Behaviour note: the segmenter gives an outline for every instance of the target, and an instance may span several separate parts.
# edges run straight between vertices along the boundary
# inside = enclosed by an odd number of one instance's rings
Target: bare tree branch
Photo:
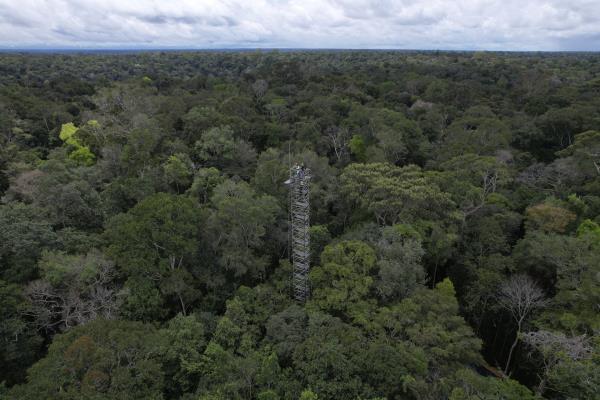
[[[515,339],[510,349],[504,370],[504,373],[508,375],[509,369],[515,347],[518,343],[524,320],[535,310],[543,307],[548,303],[541,288],[528,276],[524,274],[519,274],[513,276],[501,286],[496,296],[498,304],[505,309],[510,312],[517,325],[517,330]]]

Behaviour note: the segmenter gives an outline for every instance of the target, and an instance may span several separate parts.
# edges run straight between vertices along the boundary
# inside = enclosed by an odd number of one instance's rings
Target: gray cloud
[[[126,0],[0,0],[0,47],[181,47],[190,48],[239,47],[388,48],[523,50],[600,50],[600,1],[592,0],[345,0]]]

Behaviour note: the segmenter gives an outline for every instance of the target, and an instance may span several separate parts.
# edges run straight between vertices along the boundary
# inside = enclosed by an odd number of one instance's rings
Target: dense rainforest
[[[600,391],[600,54],[590,53],[539,53],[352,51],[236,51],[232,52],[158,52],[55,54],[0,53],[0,397],[10,399],[255,399],[259,400],[396,399],[599,399]],[[289,192],[284,183],[296,162],[311,169],[311,296],[305,304],[293,301],[288,226]]]

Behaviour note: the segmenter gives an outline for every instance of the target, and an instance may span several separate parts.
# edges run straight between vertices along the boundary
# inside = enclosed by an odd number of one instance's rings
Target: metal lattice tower
[[[304,302],[309,297],[310,291],[308,281],[308,275],[310,267],[310,236],[309,232],[310,220],[309,186],[311,177],[310,170],[302,166],[294,166],[290,171],[290,178],[287,182],[290,187],[290,208],[291,240],[291,252],[293,264],[293,294],[295,299],[300,302]]]

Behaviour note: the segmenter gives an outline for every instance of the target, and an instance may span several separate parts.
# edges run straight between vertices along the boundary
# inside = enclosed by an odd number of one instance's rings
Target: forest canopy
[[[538,53],[353,51],[234,51],[52,54],[0,54],[0,395],[3,399],[242,399],[246,400],[411,399],[594,399],[600,388],[600,55],[592,53]],[[293,301],[289,241],[289,190],[284,184],[293,163],[310,168],[310,297],[304,304]]]

